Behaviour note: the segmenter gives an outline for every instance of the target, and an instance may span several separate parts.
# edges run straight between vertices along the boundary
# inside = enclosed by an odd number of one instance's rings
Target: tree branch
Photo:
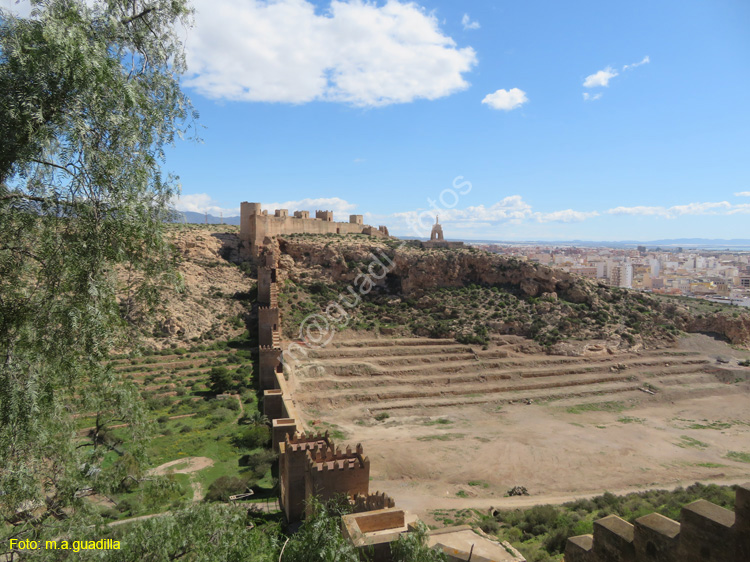
[[[155,8],[146,8],[140,13],[125,19],[121,20],[122,25],[127,25],[135,21],[144,17],[155,10]]]
[[[42,165],[45,165],[57,168],[66,172],[75,178],[75,174],[69,170],[65,167],[54,163],[42,160],[32,159],[31,160],[31,161]]]

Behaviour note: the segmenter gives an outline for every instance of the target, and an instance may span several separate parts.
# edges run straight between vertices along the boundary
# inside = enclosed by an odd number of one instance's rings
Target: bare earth
[[[179,474],[189,474],[211,466],[215,463],[212,459],[205,457],[186,457],[184,458],[170,461],[150,470],[148,474],[158,475],[162,475],[170,473]]]
[[[750,464],[727,458],[728,452],[750,453],[750,369],[738,367],[735,360],[750,357],[750,353],[733,349],[704,335],[685,338],[677,348],[611,356],[595,347],[591,354],[574,358],[524,354],[517,339],[498,341],[487,351],[447,342],[443,349],[431,341],[394,344],[372,340],[341,340],[309,357],[310,370],[299,364],[294,377],[295,399],[304,411],[310,430],[342,430],[347,437],[338,444],[361,442],[371,461],[371,489],[389,493],[399,506],[424,514],[429,509],[512,507],[543,503],[559,503],[608,491],[620,492],[687,485],[696,481],[739,482],[750,480]],[[531,497],[503,498],[505,491],[515,485],[526,486]],[[718,356],[735,359],[731,366],[715,362]],[[387,419],[376,421],[377,413],[388,413]],[[651,388],[655,396],[642,391]]]

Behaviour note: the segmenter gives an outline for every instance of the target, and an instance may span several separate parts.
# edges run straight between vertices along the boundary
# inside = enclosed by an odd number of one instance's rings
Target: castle
[[[349,222],[333,222],[333,212],[329,210],[316,210],[314,218],[310,217],[310,211],[295,211],[290,217],[288,209],[276,209],[273,215],[269,215],[268,210],[263,210],[260,203],[242,202],[240,210],[240,240],[255,259],[259,256],[267,238],[279,235],[298,233],[321,234],[362,234],[380,237],[389,237],[387,226],[380,226],[376,228],[363,224],[363,215],[350,215]]]

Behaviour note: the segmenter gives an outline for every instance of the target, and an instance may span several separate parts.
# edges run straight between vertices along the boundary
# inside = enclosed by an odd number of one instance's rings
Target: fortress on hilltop
[[[329,210],[315,210],[315,217],[311,217],[309,211],[294,211],[293,215],[289,215],[288,209],[276,209],[273,215],[269,214],[267,210],[263,210],[260,203],[242,202],[240,212],[240,241],[245,243],[253,257],[258,257],[262,248],[268,239],[274,236],[298,233],[321,234],[363,234],[380,237],[389,237],[388,228],[382,225],[377,228],[363,224],[363,215],[350,215],[349,222],[334,222],[333,217],[333,212]]]

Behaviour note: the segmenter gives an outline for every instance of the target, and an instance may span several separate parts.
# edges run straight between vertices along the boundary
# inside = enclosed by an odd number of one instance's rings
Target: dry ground
[[[750,453],[750,369],[716,362],[716,357],[742,359],[750,355],[705,336],[689,336],[673,349],[614,355],[595,345],[582,358],[525,354],[523,339],[511,337],[500,338],[486,350],[445,340],[343,339],[339,336],[328,348],[311,352],[308,362],[298,364],[291,381],[310,428],[337,429],[346,435],[340,444],[362,442],[371,462],[371,491],[385,491],[395,498],[398,506],[424,513],[426,509],[527,505],[531,503],[553,503],[603,492],[674,486],[697,481],[750,481],[750,465],[729,452]],[[504,492],[516,484],[528,487],[531,498],[503,498]],[[640,389],[653,389],[654,396]]]

